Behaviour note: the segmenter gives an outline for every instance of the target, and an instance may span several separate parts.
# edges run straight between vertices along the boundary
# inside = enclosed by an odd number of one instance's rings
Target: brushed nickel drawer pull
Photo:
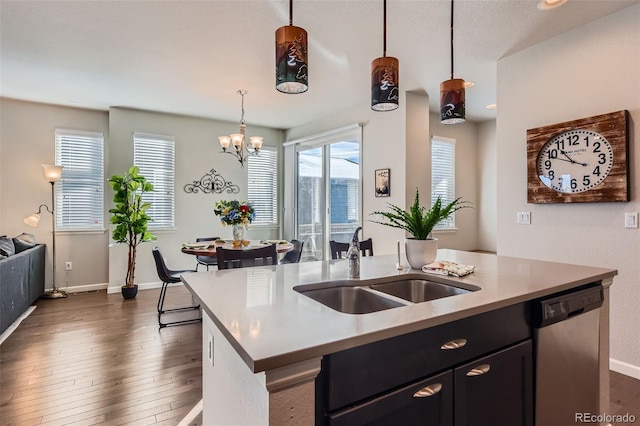
[[[490,368],[491,368],[489,364],[483,364],[475,367],[470,370],[465,374],[468,376],[477,376],[482,375],[488,372],[489,372]]]
[[[443,344],[440,348],[440,349],[445,350],[449,350],[461,348],[467,344],[467,340],[465,339],[456,339],[454,340],[453,340]]]
[[[437,383],[425,387],[421,389],[414,393],[413,397],[415,398],[419,398],[432,396],[438,393],[442,389],[442,385],[441,383]]]

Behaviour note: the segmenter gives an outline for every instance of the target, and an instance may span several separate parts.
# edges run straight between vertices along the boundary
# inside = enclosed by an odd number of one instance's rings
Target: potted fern
[[[461,197],[443,206],[441,198],[437,199],[431,208],[420,206],[419,192],[417,188],[415,199],[408,211],[389,203],[390,211],[375,211],[370,215],[378,215],[387,221],[378,221],[372,220],[371,222],[405,230],[412,238],[405,238],[405,251],[410,267],[420,270],[424,265],[434,262],[437,256],[437,239],[431,238],[431,233],[436,225],[449,217],[458,210],[462,208],[471,207],[470,203],[466,201],[461,201]]]
[[[137,287],[135,283],[135,273],[137,246],[143,242],[152,241],[157,238],[148,231],[148,222],[153,219],[146,213],[151,204],[142,200],[143,193],[153,191],[153,185],[147,181],[145,177],[139,174],[139,168],[133,165],[124,176],[114,175],[109,179],[109,183],[114,192],[114,200],[115,207],[108,211],[112,214],[110,222],[115,225],[111,236],[116,243],[126,243],[128,247],[127,271],[124,285],[122,287],[122,294],[125,299],[135,298],[137,292]]]

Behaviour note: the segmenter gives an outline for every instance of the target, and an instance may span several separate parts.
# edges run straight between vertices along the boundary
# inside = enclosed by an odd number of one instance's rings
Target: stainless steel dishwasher
[[[593,283],[574,290],[559,293],[534,301],[533,312],[535,363],[535,424],[539,426],[576,424],[577,417],[582,413],[598,414],[599,388],[598,364],[599,360],[599,312],[603,302],[603,286],[599,283]]]

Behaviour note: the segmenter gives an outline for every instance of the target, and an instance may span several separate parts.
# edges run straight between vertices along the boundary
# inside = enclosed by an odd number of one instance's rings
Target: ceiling
[[[382,0],[294,0],[294,24],[307,30],[309,37],[309,91],[295,96],[275,91],[275,29],[288,23],[288,0],[115,1],[0,1],[0,96],[102,110],[111,106],[126,107],[236,121],[240,120],[240,89],[246,89],[245,106],[247,124],[289,128],[360,105],[370,105],[370,61],[382,55]],[[639,2],[640,0],[570,0],[560,8],[548,11],[537,10],[538,0],[458,0],[455,4],[455,77],[475,82],[475,86],[467,89],[467,119],[479,121],[495,118],[495,111],[484,107],[496,101],[496,60]],[[450,78],[449,41],[450,2],[446,0],[389,0],[387,4],[387,55],[400,59],[400,90],[424,90],[430,95],[431,111],[439,111],[439,83]]]

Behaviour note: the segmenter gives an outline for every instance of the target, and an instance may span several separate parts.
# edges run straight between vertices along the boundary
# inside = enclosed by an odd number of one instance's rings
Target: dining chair
[[[280,264],[293,263],[300,263],[301,255],[304,244],[304,242],[296,239],[292,239],[291,242],[294,247],[291,251],[287,252],[284,256],[280,261]]]
[[[267,265],[278,265],[278,256],[275,243],[267,246],[258,248],[236,249],[226,249],[219,246],[216,251],[219,270],[226,269],[249,267]]]
[[[197,272],[199,265],[204,265],[208,271],[210,266],[217,266],[217,256],[209,256],[197,255],[196,258],[197,262],[196,269]],[[196,242],[202,242],[215,241],[219,239],[219,237],[199,237],[201,238],[196,238]]]
[[[166,313],[191,310],[199,310],[200,306],[196,305],[167,309],[164,309],[164,304],[168,285],[172,283],[178,283],[181,281],[180,274],[194,272],[197,270],[170,270],[167,266],[158,247],[154,247],[152,251],[155,262],[158,275],[163,284],[162,285],[157,305],[158,317],[158,323],[161,329],[162,328],[173,325],[181,325],[203,321],[201,317],[167,322],[162,322],[162,315]]]
[[[331,259],[341,259],[344,254],[349,250],[350,243],[339,242],[332,240],[330,242]],[[373,247],[372,238],[367,239],[359,242],[359,246],[362,256],[373,256]]]

